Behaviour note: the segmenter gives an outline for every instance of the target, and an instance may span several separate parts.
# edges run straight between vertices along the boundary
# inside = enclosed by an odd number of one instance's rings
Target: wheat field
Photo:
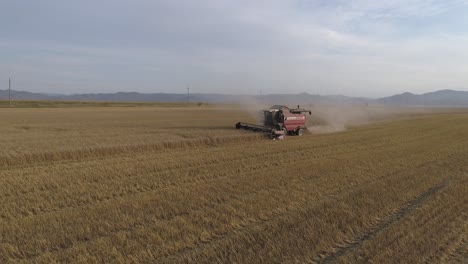
[[[255,117],[235,106],[162,106],[133,107],[0,108],[0,263],[448,263],[462,263],[468,261],[468,110],[419,111],[405,114],[400,111],[354,125],[345,122],[345,129],[316,133],[274,141],[253,132],[236,130],[232,127],[237,121],[255,122]]]

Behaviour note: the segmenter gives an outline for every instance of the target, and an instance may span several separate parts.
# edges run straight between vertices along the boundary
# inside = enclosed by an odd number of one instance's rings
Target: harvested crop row
[[[428,201],[422,204],[412,211],[400,221],[389,227],[380,234],[363,244],[361,248],[340,259],[340,263],[357,262],[368,262],[370,261],[382,263],[387,262],[390,258],[394,261],[425,262],[446,262],[461,243],[463,237],[468,231],[466,226],[468,206],[467,189],[468,179],[466,174],[459,174],[448,178],[449,180],[446,187],[429,197]]]
[[[274,142],[252,137],[248,141],[224,139],[214,144],[203,144],[177,148],[141,148],[137,145],[123,146],[116,151],[102,152],[101,147],[90,148],[91,155],[82,155],[78,149],[70,151],[77,157],[68,158],[56,149],[57,159],[41,159],[17,162],[15,166],[6,166],[0,172],[0,261],[32,261],[41,263],[78,261],[85,262],[227,262],[266,262],[319,261],[341,246],[345,246],[412,201],[447,178],[454,177],[467,169],[464,162],[468,159],[468,141],[465,136],[467,115],[444,114],[361,127],[346,132],[326,135],[308,135],[301,138],[291,137],[284,141]],[[444,207],[450,198],[429,206],[435,210],[417,217],[417,223],[434,227],[443,217],[443,212],[453,215],[464,207],[460,202]],[[453,230],[440,241],[462,241],[457,232],[467,232],[456,227],[461,218],[448,217],[449,222],[438,230]],[[404,222],[406,215],[367,241],[372,243],[393,226]],[[460,243],[456,242],[449,246],[451,252],[459,251]],[[448,250],[440,253],[440,259],[448,257]],[[354,255],[354,250],[344,254],[342,258]],[[422,238],[427,229],[417,229]],[[220,128],[218,137],[222,139],[224,131]],[[116,130],[120,129],[116,121],[113,125]],[[378,252],[373,252],[378,259]]]
[[[376,220],[384,218],[407,201],[418,196],[421,192],[437,183],[438,178],[414,178],[402,177],[373,182],[349,193],[337,194],[335,198],[326,200],[322,203],[307,202],[285,215],[281,214],[271,221],[257,225],[250,226],[240,232],[232,232],[231,235],[206,247],[176,255],[166,260],[177,262],[184,261],[209,262],[218,259],[220,255],[224,257],[223,261],[245,262],[258,261],[259,256],[279,262],[288,262],[295,261],[304,262],[317,260],[317,256],[324,254],[337,243],[344,245],[354,237],[372,226]],[[405,176],[414,176],[419,175],[419,171],[414,175],[410,174]]]

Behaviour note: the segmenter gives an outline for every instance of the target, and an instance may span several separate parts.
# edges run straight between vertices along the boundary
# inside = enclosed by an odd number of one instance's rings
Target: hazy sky
[[[468,0],[268,0],[262,1],[242,0],[0,0],[0,81],[0,89],[6,89],[9,75],[14,79],[14,89],[36,92],[61,93],[110,92],[123,91],[184,93],[188,84],[193,92],[211,92],[235,94],[282,93],[312,93],[378,97],[407,91],[421,93],[441,89],[468,90]]]

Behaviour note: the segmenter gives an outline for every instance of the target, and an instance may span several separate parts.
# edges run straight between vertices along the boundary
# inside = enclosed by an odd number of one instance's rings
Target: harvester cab
[[[297,135],[301,136],[306,128],[306,113],[312,114],[310,110],[302,109],[299,106],[295,109],[291,109],[285,106],[281,105],[275,105],[268,109],[263,111],[264,120],[263,121],[263,125],[258,125],[243,123],[240,122],[236,124],[236,128],[239,129],[241,128],[256,131],[270,133],[272,138],[282,138],[286,135]]]

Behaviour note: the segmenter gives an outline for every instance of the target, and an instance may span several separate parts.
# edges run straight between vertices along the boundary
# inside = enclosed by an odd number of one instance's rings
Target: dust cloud
[[[339,106],[335,105],[301,105],[301,108],[311,110],[312,115],[307,114],[307,130],[313,134],[334,133],[344,131],[351,127],[373,123],[411,117],[426,114],[434,111],[433,109],[420,107],[397,107],[354,105]],[[264,115],[262,110],[268,109],[273,105],[265,103],[254,98],[246,98],[237,104],[243,113],[247,113],[256,124],[263,124]],[[297,105],[287,105],[293,109]]]
[[[259,100],[257,100],[254,98],[248,97],[243,99],[243,100],[239,102],[239,106],[242,111],[246,113],[255,120],[255,124],[262,125],[264,120],[264,115],[263,110],[268,109],[272,106],[268,105]]]
[[[350,127],[391,120],[429,113],[431,111],[426,108],[402,108],[378,106],[309,106],[312,112],[312,115],[308,117],[307,129],[314,134],[331,133],[344,131]]]

